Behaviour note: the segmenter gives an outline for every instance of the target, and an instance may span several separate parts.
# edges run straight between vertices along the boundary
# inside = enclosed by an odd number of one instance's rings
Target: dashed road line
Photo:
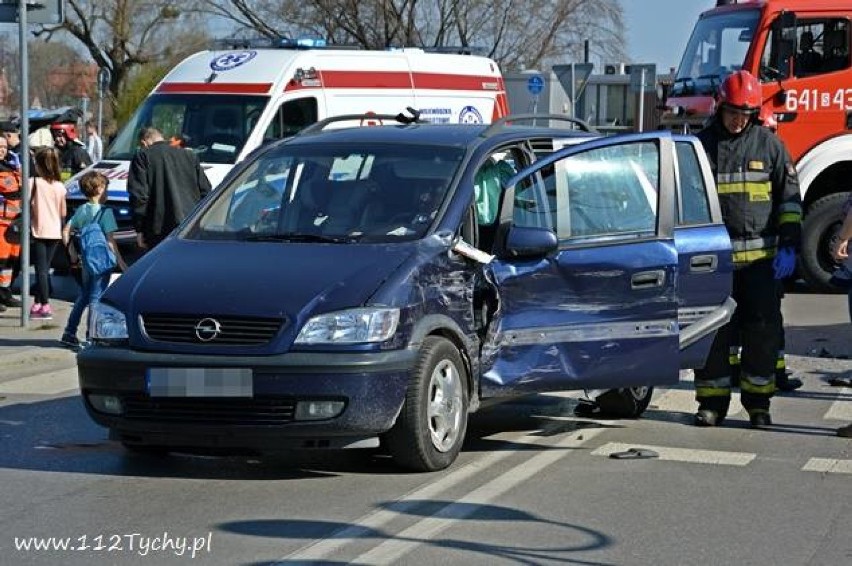
[[[658,453],[658,459],[668,461],[735,466],[746,466],[756,458],[756,453],[720,451],[705,450],[641,444],[608,443],[595,450],[590,454],[597,456],[608,456],[612,453],[625,451],[634,448],[650,449]]]
[[[823,458],[810,458],[809,460],[802,469],[802,471],[807,471],[829,473],[852,474],[852,460],[829,459]]]

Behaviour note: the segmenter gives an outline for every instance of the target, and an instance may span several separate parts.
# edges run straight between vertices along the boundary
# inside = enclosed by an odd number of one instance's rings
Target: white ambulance
[[[481,56],[427,52],[416,47],[385,51],[275,48],[201,52],[188,57],[165,76],[114,139],[102,160],[92,166],[111,179],[107,199],[117,215],[120,239],[133,238],[132,219],[126,189],[129,163],[137,149],[138,133],[144,126],[155,126],[168,139],[178,140],[197,154],[214,188],[234,165],[264,142],[293,135],[305,126],[328,117],[349,114],[397,114],[410,107],[420,110],[422,120],[443,123],[490,122],[509,113],[504,82],[496,62]],[[84,201],[77,184],[78,175],[68,181],[69,207],[73,208]]]

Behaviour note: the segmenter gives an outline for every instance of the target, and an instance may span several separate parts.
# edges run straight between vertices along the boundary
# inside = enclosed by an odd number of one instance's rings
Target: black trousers
[[[730,362],[730,348],[738,342],[741,346],[740,363],[740,384],[742,405],[749,411],[769,409],[771,397],[775,390],[775,370],[783,332],[780,305],[780,300],[771,259],[754,262],[736,270],[733,279],[733,297],[738,305],[731,321],[717,332],[705,367],[695,372],[696,397],[701,407],[726,412],[730,398],[732,369]]]
[[[50,291],[49,271],[53,256],[61,240],[43,239],[38,239],[34,238],[31,241],[32,252],[36,275],[36,284],[34,297],[35,303],[48,304]]]

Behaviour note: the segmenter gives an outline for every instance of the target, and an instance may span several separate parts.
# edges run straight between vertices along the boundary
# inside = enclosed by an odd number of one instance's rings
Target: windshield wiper
[[[358,239],[354,237],[334,237],[315,234],[288,232],[283,233],[265,234],[257,234],[244,237],[243,241],[269,242],[306,242],[329,243],[351,243]]]

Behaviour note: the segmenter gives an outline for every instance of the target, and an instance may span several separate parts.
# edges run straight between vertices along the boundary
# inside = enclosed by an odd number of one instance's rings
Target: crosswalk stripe
[[[827,473],[831,473],[852,474],[852,460],[827,459],[823,458],[811,458],[802,469],[802,471],[809,471]]]
[[[829,420],[852,421],[852,401],[850,401],[850,397],[852,397],[852,388],[841,388],[838,392],[839,399],[833,402],[829,409],[824,415],[824,419]]]
[[[394,564],[422,543],[431,540],[456,522],[477,512],[481,506],[495,499],[571,453],[570,449],[578,447],[606,429],[586,429],[568,435],[547,450],[531,458],[439,510],[435,515],[423,519],[353,560],[355,564]]]
[[[5,395],[53,395],[78,390],[78,378],[77,367],[57,370],[0,383],[0,394]]]
[[[756,454],[741,452],[717,451],[638,444],[608,443],[595,450],[590,454],[598,456],[608,456],[612,453],[626,451],[632,448],[650,449],[659,454],[659,460],[675,461],[693,463],[711,464],[737,466],[746,466],[756,458]]]
[[[662,389],[663,393],[657,397],[653,399],[651,405],[658,410],[670,412],[693,413],[697,410],[698,404],[695,399],[695,394],[694,390],[673,389],[669,390]],[[737,392],[732,392],[731,401],[728,415],[733,416],[738,414],[744,412],[740,399],[740,394]]]

